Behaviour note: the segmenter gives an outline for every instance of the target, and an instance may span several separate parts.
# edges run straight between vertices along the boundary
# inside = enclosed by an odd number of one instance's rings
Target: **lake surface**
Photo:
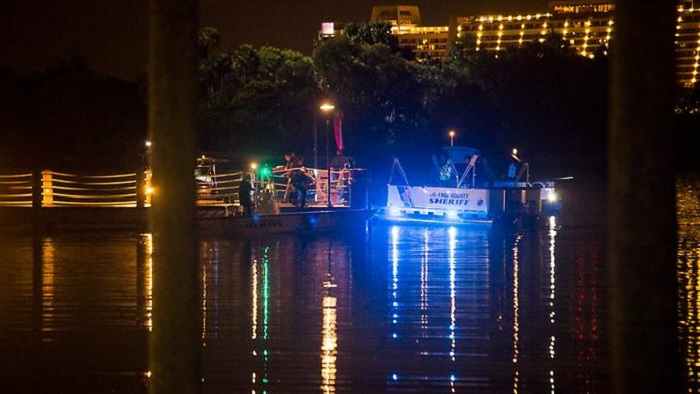
[[[201,240],[203,385],[204,393],[382,393],[386,392],[447,393],[609,392],[608,313],[603,187],[574,182],[560,185],[566,209],[540,231],[516,232],[476,229],[399,226],[372,226],[355,234],[310,237],[284,236],[250,240],[203,236]],[[0,392],[16,393],[146,393],[148,384],[148,344],[151,327],[152,260],[150,235],[114,232],[56,234],[39,238],[9,235],[0,240]],[[700,241],[700,178],[687,178],[679,181],[679,335],[683,342],[690,392],[699,392]]]

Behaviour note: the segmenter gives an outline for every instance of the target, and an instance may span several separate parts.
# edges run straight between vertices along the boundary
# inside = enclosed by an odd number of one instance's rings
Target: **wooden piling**
[[[149,131],[152,144],[152,184],[155,192],[152,198],[151,217],[153,232],[153,306],[153,330],[150,345],[150,369],[152,374],[149,386],[150,393],[197,393],[201,384],[200,361],[201,316],[199,299],[201,280],[198,268],[195,211],[195,186],[193,177],[196,154],[195,144],[197,84],[196,41],[198,21],[198,0],[150,0],[149,116]]]
[[[611,322],[611,351],[614,393],[679,393],[683,391],[682,367],[678,343],[676,258],[677,250],[674,155],[672,134],[674,95],[674,60],[675,2],[664,0],[620,0],[616,3],[615,38],[611,45],[611,110],[609,140],[608,258],[610,270]]]

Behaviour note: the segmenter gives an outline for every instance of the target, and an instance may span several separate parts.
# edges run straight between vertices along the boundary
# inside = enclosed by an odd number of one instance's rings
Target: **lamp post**
[[[331,119],[331,115],[335,107],[332,103],[328,102],[324,102],[319,108],[327,115],[325,125],[326,123],[326,159],[327,181],[327,206],[330,207],[332,206],[331,201],[331,186],[330,163],[330,137]]]
[[[450,146],[454,146],[453,145],[454,140],[455,132],[454,130],[450,130],[448,134],[450,138]]]

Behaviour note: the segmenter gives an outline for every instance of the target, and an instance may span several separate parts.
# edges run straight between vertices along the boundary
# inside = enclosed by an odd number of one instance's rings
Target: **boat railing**
[[[202,179],[198,178],[197,185],[197,206],[219,206],[236,205],[239,200],[238,189],[244,173],[243,171],[235,171],[237,172],[215,174],[207,175],[207,179]]]
[[[309,181],[306,198],[307,206],[328,206],[330,201],[330,205],[338,207],[350,207],[352,199],[352,186],[358,173],[365,171],[364,169],[352,168],[348,169],[330,170],[330,182],[327,169],[309,168],[304,168],[314,179]],[[256,184],[255,189],[259,191],[266,190],[273,191],[272,195],[276,202],[282,206],[291,205],[289,197],[293,190],[291,176],[294,171],[301,170],[300,167],[285,169],[273,169],[270,175],[264,176],[258,175],[254,177]]]

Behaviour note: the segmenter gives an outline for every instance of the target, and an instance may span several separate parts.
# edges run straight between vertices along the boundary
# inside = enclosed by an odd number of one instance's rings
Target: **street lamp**
[[[327,181],[327,206],[330,207],[332,206],[331,201],[331,187],[330,164],[330,137],[331,119],[331,115],[335,108],[333,104],[329,102],[325,102],[318,108],[326,114],[326,159]]]
[[[454,140],[455,132],[454,130],[450,130],[448,134],[449,134],[450,140],[450,146],[454,146],[453,145]]]

